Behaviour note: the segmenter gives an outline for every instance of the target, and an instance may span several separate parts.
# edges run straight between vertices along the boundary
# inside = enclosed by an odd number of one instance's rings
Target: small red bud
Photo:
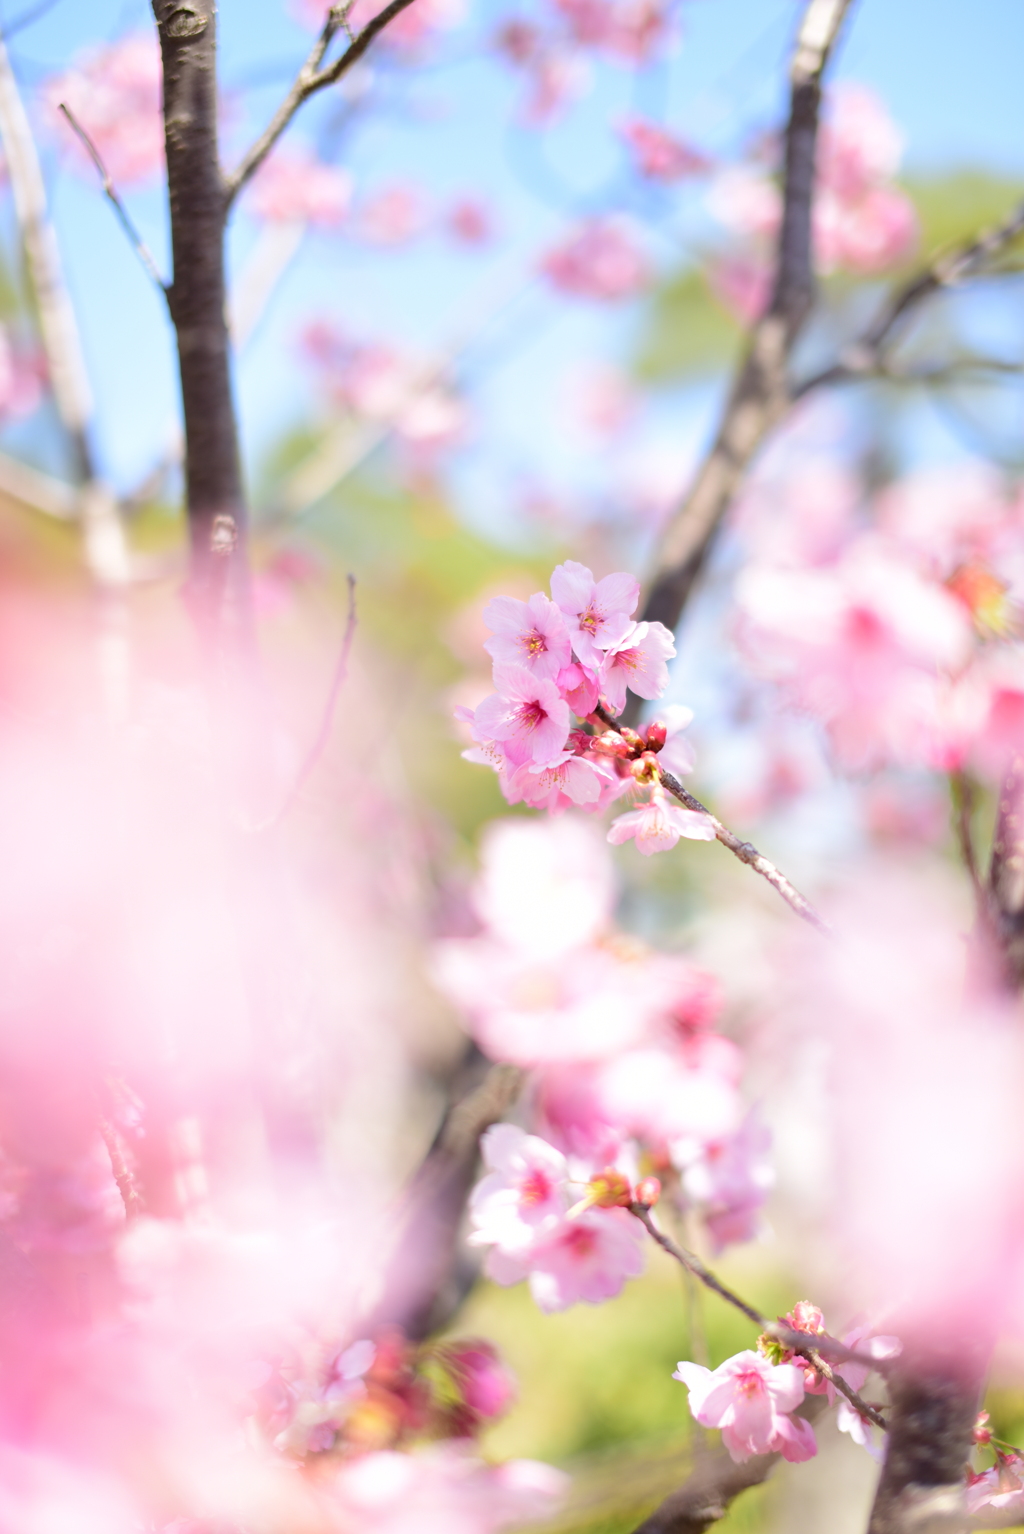
[[[647,727],[646,734],[646,745],[648,750],[656,752],[661,750],[667,740],[667,726],[661,721],[652,721]]]
[[[638,1183],[634,1191],[635,1202],[647,1208],[651,1208],[658,1203],[661,1193],[661,1184],[659,1178],[651,1176],[643,1179]]]
[[[981,1410],[978,1414],[973,1430],[973,1439],[975,1443],[986,1445],[992,1441],[992,1433],[989,1423],[989,1413]]]
[[[642,737],[634,730],[628,726],[619,726],[619,733],[623,740],[634,750],[642,749],[644,745]]]

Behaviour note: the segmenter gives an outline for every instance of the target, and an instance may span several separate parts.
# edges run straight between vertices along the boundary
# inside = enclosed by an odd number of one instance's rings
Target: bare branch
[[[667,529],[643,618],[660,621],[674,631],[716,531],[758,447],[789,407],[787,368],[790,352],[814,300],[811,215],[814,191],[822,77],[851,0],[810,0],[805,9],[793,51],[789,116],[785,133],[782,220],[777,247],[771,303],[751,332],[745,356],[731,390],[714,443],[699,470],[690,493]],[[627,716],[631,724],[639,714],[640,701],[631,700]]]
[[[757,1456],[741,1463],[735,1463],[722,1446],[696,1467],[683,1486],[669,1496],[636,1530],[634,1534],[703,1534],[709,1526],[725,1517],[732,1502],[743,1492],[763,1484],[782,1457],[779,1453]],[[812,1422],[822,1415],[827,1405],[824,1397],[807,1397],[794,1414]]]
[[[795,402],[825,384],[868,376],[878,372],[884,361],[885,350],[906,319],[924,300],[977,274],[1024,231],[1024,206],[1022,202],[1001,224],[941,257],[909,281],[892,296],[874,323],[861,338],[845,349],[838,363],[805,380],[794,389],[792,397]]]
[[[356,581],[351,572],[346,576],[348,591],[348,614],[341,647],[328,694],[320,727],[311,747],[278,811],[268,820],[253,829],[270,830],[281,822],[297,800],[305,784],[327,746],[330,738],[334,716],[343,685],[347,679],[349,660],[357,623],[357,614],[355,594]]]
[[[667,770],[659,767],[659,781],[685,808],[703,815],[711,822],[716,839],[743,863],[752,868],[770,883],[796,914],[823,933],[832,935],[832,929],[790,882],[752,843],[743,840],[731,831]],[[643,740],[623,724],[624,715],[619,719],[615,718],[599,703],[593,713],[618,736],[621,743],[634,745],[634,756],[643,750]],[[625,736],[620,734],[620,727],[625,727]]]
[[[490,1126],[504,1117],[518,1096],[527,1073],[509,1064],[488,1064],[474,1045],[468,1046],[450,1088],[449,1103],[430,1147],[406,1189],[402,1204],[404,1215],[399,1239],[388,1263],[383,1295],[373,1314],[361,1323],[367,1336],[387,1325],[399,1325],[407,1337],[420,1339],[448,1323],[476,1276],[476,1270],[459,1274],[458,1239],[468,1195],[477,1169],[479,1139]]]
[[[100,154],[86,131],[65,102],[60,102],[59,108],[82,143],[93,162],[101,179],[102,189],[112,205],[124,231],[136,252],[143,266],[163,298],[167,299],[167,289],[154,259],[123,204]]]
[[[716,839],[744,863],[767,880],[796,914],[823,933],[832,935],[832,929],[774,864],[751,843],[742,839],[726,827],[691,793],[669,772],[660,770],[660,780],[665,788],[688,809],[707,815],[712,824]]]
[[[113,1176],[122,1198],[127,1222],[132,1221],[144,1212],[144,1203],[127,1159],[119,1132],[106,1118],[100,1120],[100,1131],[109,1155]]]
[[[391,0],[354,38],[348,27],[348,17],[353,0],[332,6],[319,36],[284,100],[262,134],[249,149],[236,169],[225,181],[225,206],[229,208],[240,191],[262,163],[301,106],[314,94],[335,83],[364,56],[371,43],[413,0]],[[320,67],[332,40],[340,30],[345,30],[350,43],[345,52],[329,66]]]

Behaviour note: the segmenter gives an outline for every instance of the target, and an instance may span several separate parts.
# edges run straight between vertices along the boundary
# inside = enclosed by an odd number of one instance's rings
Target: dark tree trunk
[[[225,304],[224,241],[227,199],[219,158],[217,127],[216,6],[213,0],[151,0],[160,38],[163,65],[165,134],[174,275],[169,291],[170,310],[177,337],[185,434],[187,511],[190,536],[189,601],[206,635],[221,636],[227,622],[236,635],[248,630],[249,614],[245,556],[246,514],[242,489]]]

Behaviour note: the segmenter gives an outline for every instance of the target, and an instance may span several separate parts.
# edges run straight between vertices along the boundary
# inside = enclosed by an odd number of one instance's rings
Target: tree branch
[[[1024,206],[1022,202],[1001,224],[941,257],[910,280],[892,296],[875,321],[862,337],[846,348],[837,363],[801,382],[792,392],[792,400],[797,401],[823,385],[871,375],[882,367],[886,347],[906,319],[923,300],[976,274],[1024,231]]]
[[[818,1346],[808,1341],[808,1335],[779,1323],[773,1323],[731,1290],[709,1270],[697,1256],[681,1247],[656,1226],[647,1205],[633,1203],[629,1211],[637,1218],[660,1247],[707,1288],[738,1310],[761,1330],[782,1341],[790,1349],[810,1362],[835,1389],[846,1398],[860,1415],[885,1431],[886,1423],[880,1412],[862,1399],[840,1375],[836,1374]],[[828,1351],[838,1350],[848,1357],[858,1356],[827,1338]],[[876,1360],[864,1360],[877,1369]]]
[[[450,1087],[449,1102],[430,1148],[407,1186],[402,1202],[404,1213],[400,1237],[388,1263],[383,1294],[372,1315],[364,1320],[362,1334],[371,1335],[385,1326],[399,1326],[407,1337],[419,1341],[449,1321],[477,1274],[459,1272],[458,1239],[467,1197],[476,1174],[480,1138],[486,1129],[503,1118],[520,1093],[526,1073],[516,1066],[488,1063],[474,1044],[468,1045]]]
[[[216,56],[216,8],[214,0],[151,0],[160,38],[163,74],[164,118],[174,276],[167,296],[177,339],[186,447],[186,500],[190,539],[190,569],[188,594],[208,649],[218,654],[227,616],[233,623],[231,638],[242,653],[251,646],[251,608],[247,562],[247,517],[242,488],[226,320],[224,256],[225,191],[218,155]]]
[[[782,1457],[779,1453],[756,1456],[742,1463],[734,1462],[723,1447],[719,1446],[695,1468],[683,1486],[673,1493],[635,1530],[635,1534],[702,1534],[711,1525],[725,1517],[731,1504],[741,1493],[764,1483]],[[797,1410],[796,1415],[813,1422],[825,1411],[827,1402],[821,1397],[809,1397]]]
[[[714,535],[756,450],[790,405],[786,364],[814,299],[812,217],[822,77],[851,0],[811,0],[805,8],[792,56],[790,105],[785,137],[782,219],[776,252],[772,296],[768,309],[751,331],[745,355],[727,401],[718,433],[686,499],[667,529],[643,617],[675,629]],[[631,698],[626,719],[633,723],[642,705]]]
[[[289,91],[268,126],[246,153],[238,166],[226,180],[226,204],[229,209],[242,188],[260,166],[301,106],[314,94],[335,83],[365,54],[371,43],[413,0],[391,0],[354,38],[348,28],[347,19],[353,0],[332,6],[319,36]],[[322,61],[334,37],[341,30],[345,30],[350,40],[348,49],[328,67],[321,68]]]
[[[662,769],[659,774],[661,783],[686,808],[707,815],[712,824],[716,839],[744,863],[765,879],[798,916],[823,933],[832,935],[832,929],[774,864],[751,843],[742,839],[726,827],[688,790],[670,773]]]
[[[59,108],[91,158],[100,177],[103,191],[112,205],[122,227],[147,273],[165,301],[167,297],[167,289],[154,259],[123,204],[100,154],[85,129],[78,121],[67,103],[61,101]]]

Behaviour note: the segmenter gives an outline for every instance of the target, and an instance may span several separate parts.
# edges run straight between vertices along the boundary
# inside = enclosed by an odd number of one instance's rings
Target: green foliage
[[[965,168],[950,174],[907,181],[905,188],[917,211],[921,232],[919,252],[911,267],[931,261],[936,255],[974,238],[977,234],[1003,223],[1024,197],[1024,185],[1020,182],[996,176],[986,171]]]
[[[738,323],[711,289],[703,271],[697,266],[687,265],[662,285],[653,298],[634,360],[634,369],[640,381],[649,385],[662,385],[686,376],[713,373],[725,368],[734,361],[741,343],[742,331]]]
[[[734,362],[743,338],[740,326],[712,291],[700,265],[686,264],[664,282],[652,298],[634,358],[634,370],[640,381],[656,387],[723,371]],[[963,168],[954,172],[908,180],[903,184],[917,211],[921,235],[917,251],[888,275],[889,282],[898,284],[939,255],[1004,222],[1024,196],[1024,184],[980,169]],[[822,285],[826,304],[830,293],[845,299],[856,288],[877,287],[877,279],[857,279],[844,274]],[[1023,240],[1015,243],[1013,264],[1019,265]]]

